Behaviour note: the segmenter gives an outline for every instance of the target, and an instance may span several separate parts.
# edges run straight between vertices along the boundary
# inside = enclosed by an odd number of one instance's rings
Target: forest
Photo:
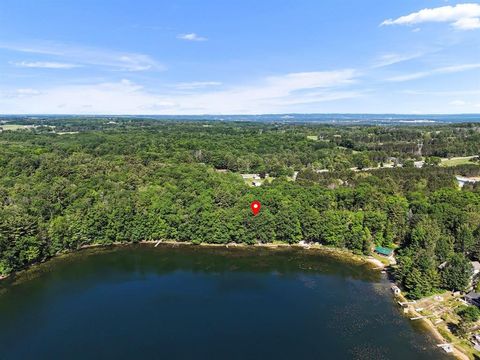
[[[411,298],[419,298],[443,289],[464,291],[470,286],[471,260],[480,260],[480,186],[476,184],[459,188],[455,175],[480,176],[478,157],[465,164],[445,168],[435,158],[480,155],[480,127],[475,124],[412,126],[344,126],[305,124],[194,121],[167,121],[127,118],[47,118],[37,119],[15,119],[3,124],[17,124],[26,128],[0,131],[0,275],[6,275],[61,253],[94,244],[108,245],[119,242],[137,242],[145,240],[171,240],[196,243],[219,243],[317,242],[324,245],[348,249],[358,254],[371,254],[374,245],[395,248],[398,264],[394,270],[395,276]],[[248,186],[241,175],[254,172],[270,179],[257,187]],[[255,198],[263,204],[260,215],[252,216],[249,205]],[[413,161],[426,160],[421,168],[413,167]]]

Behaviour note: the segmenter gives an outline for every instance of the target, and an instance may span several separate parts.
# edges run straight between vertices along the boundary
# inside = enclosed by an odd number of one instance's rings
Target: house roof
[[[376,252],[382,255],[389,256],[393,253],[393,249],[386,248],[384,247],[379,246],[375,247],[375,252]]]
[[[480,271],[480,262],[476,261],[472,261],[471,263],[473,267],[474,270],[479,271]]]
[[[471,291],[473,292],[471,292],[464,296],[468,299],[475,300],[480,300],[480,293],[478,293]]]

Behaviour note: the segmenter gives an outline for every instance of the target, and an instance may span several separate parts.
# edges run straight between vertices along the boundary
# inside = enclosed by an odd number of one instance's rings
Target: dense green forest
[[[5,275],[66,250],[74,250],[86,245],[149,240],[169,240],[219,243],[314,242],[349,249],[358,254],[370,254],[374,244],[398,248],[395,275],[412,297],[422,297],[440,289],[467,290],[472,269],[469,260],[480,259],[480,187],[471,185],[459,188],[454,175],[479,176],[480,172],[478,161],[453,167],[439,167],[436,157],[466,156],[480,154],[480,128],[474,124],[414,127],[348,126],[231,122],[198,122],[158,121],[143,119],[48,118],[15,120],[16,125],[36,125],[27,129],[5,130],[0,133],[0,274]],[[259,173],[273,179],[258,187],[247,186],[240,173]],[[263,203],[259,216],[252,216],[249,205],[254,198]],[[427,159],[423,168],[413,167],[413,160]]]

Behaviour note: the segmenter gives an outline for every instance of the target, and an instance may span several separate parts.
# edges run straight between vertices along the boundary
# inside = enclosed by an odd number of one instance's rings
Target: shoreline
[[[117,247],[137,245],[154,245],[154,247],[160,246],[177,246],[215,248],[229,248],[250,249],[259,248],[275,250],[276,249],[296,249],[317,251],[323,254],[327,254],[338,259],[354,261],[359,264],[368,264],[372,270],[383,270],[388,266],[371,256],[355,254],[348,249],[331,247],[316,243],[308,244],[270,243],[259,243],[255,244],[235,243],[220,244],[212,243],[204,243],[196,244],[186,241],[185,242],[172,240],[159,241],[151,240],[143,240],[137,243],[127,242],[113,242],[110,244],[89,244],[80,246],[78,249],[62,251],[42,261],[30,264],[28,267],[11,273],[7,275],[0,275],[0,281],[5,280],[23,272],[33,268],[38,265],[59,257],[71,255],[83,250],[101,248]]]
[[[441,344],[449,344],[448,340],[443,337],[443,336],[437,328],[431,321],[429,318],[423,317],[422,319],[418,319],[421,321],[422,327],[432,335],[434,339],[438,340]],[[466,360],[471,360],[471,357],[462,351],[459,347],[455,346],[455,344],[451,344],[453,351],[452,355],[455,359]],[[420,312],[416,311],[414,306],[409,305],[405,307],[401,306],[402,309],[409,309],[406,313],[401,314],[409,319],[412,317],[419,317],[423,315]],[[401,295],[393,296],[395,300],[403,302],[408,302],[408,300],[402,293]]]
[[[311,250],[330,255],[337,258],[346,259],[362,264],[367,264],[374,266],[373,270],[384,270],[387,266],[379,260],[371,256],[355,254],[348,249],[331,247],[316,243],[310,244],[269,243],[258,243],[253,245],[241,243],[230,243],[224,244],[206,243],[194,244],[189,242],[167,241],[142,241],[138,244],[149,245],[157,245],[184,246],[195,246],[215,248],[228,248],[251,249],[255,248],[272,249],[292,249]]]

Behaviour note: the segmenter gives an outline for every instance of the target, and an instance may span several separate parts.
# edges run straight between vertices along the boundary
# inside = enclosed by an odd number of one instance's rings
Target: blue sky
[[[53,114],[230,114],[287,113],[480,113],[480,2],[433,0],[230,0],[178,0],[172,1],[150,0],[81,0],[1,0],[0,5],[0,114],[48,113]]]

